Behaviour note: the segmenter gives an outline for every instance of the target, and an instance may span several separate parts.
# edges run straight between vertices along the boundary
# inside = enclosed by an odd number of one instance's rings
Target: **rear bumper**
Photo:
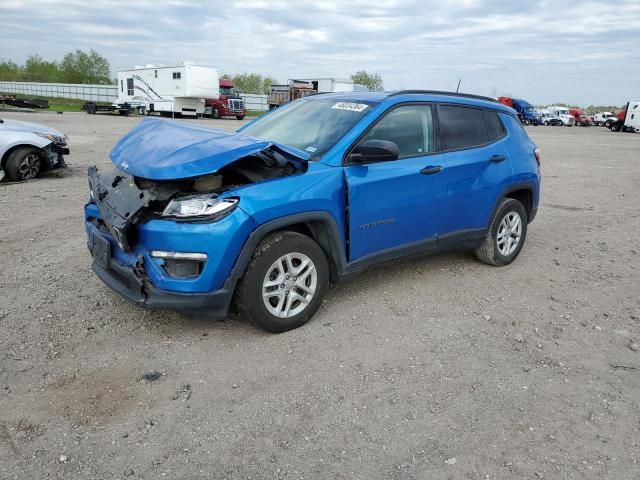
[[[112,257],[107,268],[105,268],[94,261],[92,267],[97,276],[110,288],[128,301],[139,306],[150,309],[171,310],[205,316],[214,319],[224,318],[227,314],[234,290],[225,288],[209,293],[187,294],[163,291],[155,287],[137,274],[133,268]]]

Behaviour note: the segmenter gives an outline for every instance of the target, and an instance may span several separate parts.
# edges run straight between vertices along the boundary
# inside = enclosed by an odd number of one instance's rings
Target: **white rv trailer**
[[[350,92],[354,91],[354,82],[349,79],[325,78],[312,78],[308,79],[296,79],[296,81],[304,82],[308,82],[312,84],[315,91],[319,93],[340,92]]]
[[[218,71],[213,68],[198,66],[183,62],[182,64],[173,66],[159,66],[149,65],[128,70],[122,70],[117,73],[118,91],[118,98],[114,105],[122,113],[127,113],[133,109],[137,109],[140,113],[153,112],[168,115],[176,113],[186,116],[195,116],[203,114],[205,110],[205,99],[219,99],[219,80]]]

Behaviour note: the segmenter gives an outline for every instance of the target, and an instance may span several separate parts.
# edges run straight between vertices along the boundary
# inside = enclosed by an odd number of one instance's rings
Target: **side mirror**
[[[370,139],[357,146],[349,157],[352,162],[363,163],[370,163],[397,160],[399,156],[399,151],[398,147],[394,142],[378,139]]]

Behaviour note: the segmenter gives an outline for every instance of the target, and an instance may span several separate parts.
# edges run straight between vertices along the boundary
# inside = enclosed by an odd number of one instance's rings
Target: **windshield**
[[[234,95],[236,95],[236,91],[234,87],[220,87],[220,94],[223,95],[229,96]]]
[[[331,98],[300,99],[279,108],[274,112],[242,129],[242,133],[251,136],[290,146],[306,152],[314,159],[319,158],[342,138],[370,109],[374,102],[366,101],[341,99]]]
[[[524,109],[526,112],[530,112],[534,113],[534,107],[532,106],[527,106],[529,107],[525,107]]]

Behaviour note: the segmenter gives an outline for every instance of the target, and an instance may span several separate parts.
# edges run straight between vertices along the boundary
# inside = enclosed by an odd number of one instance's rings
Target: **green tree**
[[[9,61],[0,61],[0,80],[9,81],[23,81],[23,70],[21,66],[12,61],[8,60]]]
[[[57,62],[50,62],[43,60],[38,54],[29,56],[23,68],[23,72],[25,81],[34,82],[58,82],[60,79],[60,70]]]
[[[233,79],[235,87],[238,91],[242,93],[259,94],[263,93],[263,79],[262,75],[254,73],[244,73],[233,76]]]
[[[383,81],[381,77],[378,73],[370,73],[364,70],[361,70],[350,76],[355,84],[360,84],[365,86],[371,91],[383,91]]]
[[[269,91],[272,84],[278,82],[274,78],[268,77],[263,77],[262,75],[255,73],[243,73],[234,75],[224,74],[221,78],[229,79],[233,80],[236,90],[241,93],[254,94],[268,94]]]
[[[270,91],[272,85],[278,83],[277,79],[276,79],[272,77],[265,77],[263,81],[263,89],[262,93],[266,95],[268,95]]]
[[[80,50],[66,54],[60,64],[60,68],[62,80],[66,83],[103,84],[108,84],[112,83],[110,77],[110,69],[108,60],[92,49],[88,54]]]

